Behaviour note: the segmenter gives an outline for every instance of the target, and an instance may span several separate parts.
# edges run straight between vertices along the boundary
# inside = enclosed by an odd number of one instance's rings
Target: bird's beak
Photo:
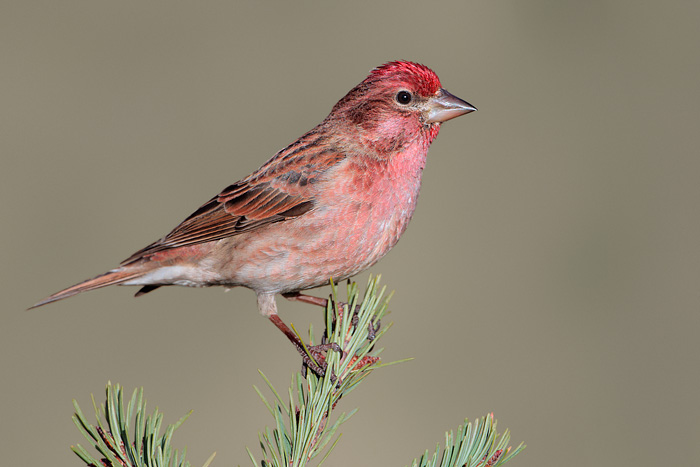
[[[428,109],[426,123],[444,122],[454,118],[478,110],[467,102],[453,95],[444,89],[440,89],[436,95],[428,100]]]

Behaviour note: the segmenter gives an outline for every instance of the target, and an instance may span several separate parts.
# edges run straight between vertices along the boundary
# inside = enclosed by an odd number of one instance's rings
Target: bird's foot
[[[327,299],[308,295],[297,292],[291,292],[282,294],[285,299],[319,306],[325,308],[332,299],[332,295]],[[381,320],[378,320],[374,323],[370,322],[368,325],[368,331],[367,340],[373,341],[381,328]],[[360,305],[356,305],[353,310],[351,321],[354,331],[359,321],[359,317]],[[344,310],[349,309],[349,304],[344,302],[337,302],[338,317],[342,320]]]
[[[307,369],[310,370],[319,377],[324,377],[327,369],[326,354],[329,350],[335,351],[340,353],[343,358],[343,351],[337,343],[323,343],[315,346],[306,346],[307,353],[304,349],[300,350],[303,362],[302,367],[302,374],[305,378],[307,375]],[[331,375],[331,381],[336,381],[336,375]]]
[[[368,325],[368,329],[367,340],[372,341],[375,339],[377,334],[381,328],[381,320],[378,319],[375,323],[369,322]],[[351,320],[351,324],[353,325],[353,330],[356,329],[359,321],[359,313],[360,307],[359,305],[355,307]],[[341,303],[341,306],[348,304]]]
[[[296,348],[303,360],[302,373],[306,378],[306,368],[310,369],[313,373],[320,377],[325,376],[327,367],[325,353],[329,350],[340,352],[342,358],[343,352],[340,346],[336,343],[328,343],[324,341],[319,345],[312,346],[308,346],[303,343],[297,334],[282,321],[276,313],[268,317],[271,322],[283,332]]]

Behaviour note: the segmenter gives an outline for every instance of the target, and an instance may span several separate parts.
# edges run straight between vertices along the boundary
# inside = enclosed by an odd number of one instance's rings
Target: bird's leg
[[[291,292],[287,293],[283,293],[282,296],[291,301],[297,301],[318,306],[325,308],[327,307],[329,300],[322,298],[308,295],[297,292]],[[367,340],[374,340],[381,326],[380,320],[378,320],[374,326],[369,322]],[[355,327],[358,323],[360,306],[356,305],[353,311],[351,322]],[[341,301],[339,311],[341,311],[347,304]]]
[[[328,299],[303,294],[299,292],[290,292],[281,294],[283,297],[291,301],[297,301],[318,306],[325,308],[328,304]]]
[[[298,335],[283,322],[279,316],[277,310],[274,293],[259,292],[257,295],[258,308],[261,314],[269,319],[290,340],[301,356],[303,360],[303,371],[305,376],[307,367],[320,377],[324,376],[327,365],[325,362],[325,357],[323,353],[328,350],[336,350],[342,353],[342,349],[336,344],[323,344],[315,346],[305,346]]]
[[[269,316],[270,321],[287,336],[302,357],[304,366],[303,372],[306,377],[306,367],[310,368],[313,373],[320,377],[324,376],[327,365],[323,353],[328,350],[333,350],[343,353],[339,345],[335,343],[327,344],[328,343],[312,346],[305,346],[299,338],[297,334],[292,331],[281,319],[276,313]]]

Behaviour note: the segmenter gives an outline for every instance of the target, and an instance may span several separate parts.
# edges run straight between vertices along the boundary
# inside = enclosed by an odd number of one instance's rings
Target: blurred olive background
[[[511,465],[699,465],[700,415],[699,393],[700,167],[700,65],[700,2],[604,1],[263,2],[3,1],[0,7],[0,128],[2,217],[1,440],[4,465],[81,465],[68,446],[84,441],[70,420],[73,397],[90,413],[90,392],[102,399],[106,381],[145,387],[150,409],[158,405],[169,423],[194,410],[174,439],[196,466],[217,450],[214,466],[248,465],[245,445],[259,455],[257,432],[273,422],[251,386],[264,384],[256,369],[261,368],[283,393],[300,360],[282,334],[257,314],[254,293],[244,290],[170,288],[133,300],[134,288],[107,288],[27,313],[24,309],[50,293],[116,266],[121,259],[167,232],[220,189],[241,178],[322,119],[336,101],[380,63],[401,58],[425,63],[436,71],[447,89],[478,107],[480,111],[445,124],[430,152],[417,213],[399,245],[373,269],[396,294],[391,303],[393,328],[384,340],[385,360],[416,359],[377,372],[339,406],[341,410],[361,409],[349,423],[328,465],[403,465],[444,439],[444,431],[491,411],[528,449]],[[281,316],[301,328],[320,319],[320,310],[280,300]]]

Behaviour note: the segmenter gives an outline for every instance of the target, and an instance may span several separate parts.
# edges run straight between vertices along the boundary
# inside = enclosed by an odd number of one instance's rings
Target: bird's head
[[[399,149],[421,137],[428,146],[437,135],[442,122],[476,110],[473,106],[443,89],[437,75],[426,66],[408,61],[393,61],[372,70],[368,77],[354,88],[334,106],[328,119],[336,124],[350,125],[365,145],[373,146],[380,150],[392,151]]]

